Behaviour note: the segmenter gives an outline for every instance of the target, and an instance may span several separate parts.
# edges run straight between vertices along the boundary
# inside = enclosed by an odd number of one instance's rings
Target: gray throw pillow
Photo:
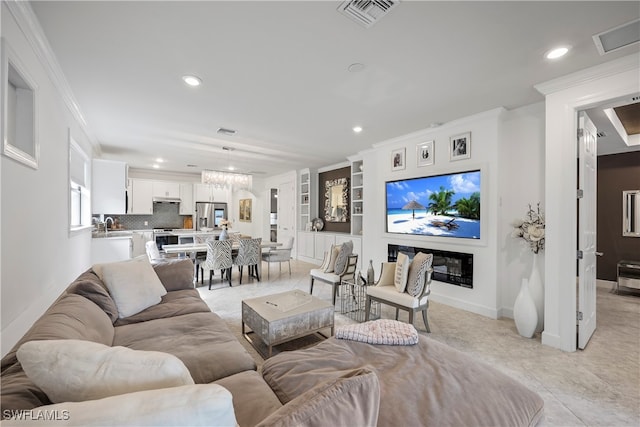
[[[409,268],[409,272],[407,281],[406,292],[415,297],[419,296],[423,291],[425,284],[425,276],[432,263],[433,255],[431,254],[426,254],[419,252],[414,257]]]
[[[351,255],[353,251],[353,244],[352,240],[347,242],[343,243],[336,259],[335,266],[335,274],[339,275],[343,273],[346,267],[349,255]]]

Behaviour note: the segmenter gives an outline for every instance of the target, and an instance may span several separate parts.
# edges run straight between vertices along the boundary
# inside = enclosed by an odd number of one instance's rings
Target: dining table
[[[194,262],[194,284],[197,282],[197,267],[195,260],[198,253],[207,253],[207,242],[202,242],[200,243],[167,244],[161,246],[163,250],[166,254],[175,254],[189,256]],[[283,243],[277,242],[264,242],[260,244],[262,249],[269,248],[276,248],[283,245]],[[237,252],[239,248],[239,243],[236,241],[232,241],[232,255]],[[258,273],[260,277],[262,274],[261,261],[258,264]]]

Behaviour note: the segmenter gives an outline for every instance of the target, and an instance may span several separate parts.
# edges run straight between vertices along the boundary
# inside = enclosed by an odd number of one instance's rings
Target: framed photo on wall
[[[434,164],[434,140],[428,141],[417,145],[416,149],[417,159],[417,166],[419,167],[426,166]]]
[[[470,157],[471,132],[461,134],[457,135],[450,138],[450,160],[454,161],[455,160],[469,159]]]
[[[252,222],[252,199],[240,199],[239,204],[239,220],[242,222]]]
[[[400,149],[394,150],[393,149],[391,158],[392,164],[392,171],[403,170],[406,168],[406,151],[405,147]]]

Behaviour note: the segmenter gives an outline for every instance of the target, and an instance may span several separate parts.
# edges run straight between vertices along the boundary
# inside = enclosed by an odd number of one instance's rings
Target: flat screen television
[[[386,229],[388,233],[473,239],[480,239],[481,170],[476,170],[408,179],[386,182]]]

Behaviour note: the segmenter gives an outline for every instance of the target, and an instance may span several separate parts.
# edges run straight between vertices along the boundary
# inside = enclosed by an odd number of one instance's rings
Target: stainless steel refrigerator
[[[227,214],[227,203],[196,202],[196,230],[206,231],[210,229],[220,229],[220,221],[223,219],[228,219]]]

